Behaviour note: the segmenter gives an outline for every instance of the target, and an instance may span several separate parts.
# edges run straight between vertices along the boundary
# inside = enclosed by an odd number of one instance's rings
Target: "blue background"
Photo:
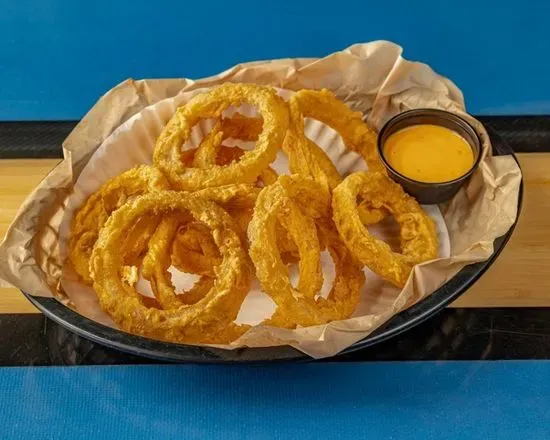
[[[216,439],[231,440],[254,439],[415,439],[428,440],[499,439],[548,439],[550,431],[550,362],[454,362],[330,364],[249,367],[177,366],[0,368],[0,436],[3,440],[84,439],[105,440],[140,439]]]
[[[101,94],[125,78],[178,77],[201,77],[219,72],[239,62],[284,57],[322,56],[355,43],[379,39],[391,40],[403,46],[405,57],[428,63],[439,72],[453,79],[464,92],[469,111],[477,114],[550,113],[550,61],[548,56],[550,3],[546,0],[516,1],[445,0],[339,1],[319,0],[313,1],[281,0],[272,3],[266,0],[154,1],[105,0],[82,2],[71,0],[0,0],[0,120],[37,119],[79,119]]]

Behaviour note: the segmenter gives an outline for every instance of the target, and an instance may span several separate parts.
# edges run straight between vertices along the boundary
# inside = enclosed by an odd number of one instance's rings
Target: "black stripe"
[[[44,122],[0,122],[0,158],[62,158],[62,143],[75,126],[78,121],[46,121]]]
[[[0,122],[0,158],[62,158],[61,144],[75,126],[78,121],[31,121],[27,122]],[[515,152],[550,152],[550,116],[479,116],[478,119],[498,133],[511,145]]]
[[[508,142],[515,152],[531,153],[538,152],[550,152],[550,116],[478,116],[477,118],[487,127],[492,129]]]
[[[470,309],[446,309],[426,322],[397,337],[367,349],[331,359],[344,362],[351,361],[457,360],[550,359],[550,308],[522,308]],[[157,361],[132,356],[102,347],[77,336],[38,314],[0,314],[0,366],[125,364],[152,363]]]

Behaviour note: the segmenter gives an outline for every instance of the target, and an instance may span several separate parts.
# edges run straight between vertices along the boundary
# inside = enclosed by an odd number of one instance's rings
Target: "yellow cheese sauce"
[[[411,126],[398,131],[389,136],[383,147],[384,156],[391,166],[399,173],[413,180],[429,183],[440,183],[450,181],[460,177],[467,173],[472,168],[474,161],[474,153],[466,140],[453,130],[437,125],[426,124]]]

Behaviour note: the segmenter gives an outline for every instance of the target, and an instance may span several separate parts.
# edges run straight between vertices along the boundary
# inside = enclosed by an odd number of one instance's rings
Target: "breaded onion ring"
[[[198,149],[185,150],[185,163],[190,161],[195,167],[204,168],[208,168],[213,165],[226,166],[241,159],[247,151],[237,146],[230,147],[224,145],[220,145],[213,149],[211,144],[212,140],[209,133],[201,143]],[[278,174],[270,167],[261,171],[258,181],[265,186],[272,184],[277,180]],[[203,151],[207,151],[209,154],[203,154],[201,161],[197,161],[198,155]],[[216,155],[213,157],[209,155]],[[207,150],[202,150],[204,148]]]
[[[155,290],[155,294],[162,308],[167,309],[176,307],[182,304],[193,304],[208,292],[207,286],[212,286],[213,279],[216,275],[216,268],[221,264],[222,258],[209,228],[201,222],[193,221],[179,213],[163,218],[154,234],[149,241],[149,249],[143,260],[142,271],[144,278],[150,281]],[[199,197],[216,202],[226,210],[236,222],[236,226],[243,243],[246,243],[246,230],[249,220],[243,226],[239,223],[242,213],[252,209],[259,189],[247,184],[241,184],[215,188],[209,188],[193,193],[187,193],[191,196]],[[182,272],[195,274],[202,276],[190,290],[176,295],[171,288],[170,279],[157,277],[155,285],[152,279],[160,261],[164,262],[166,270],[172,265]],[[167,255],[171,255],[170,261]]]
[[[399,287],[404,286],[414,265],[437,258],[438,254],[438,240],[434,224],[415,199],[405,193],[401,187],[383,174],[375,172],[357,172],[347,177],[334,191],[332,202],[334,221],[341,237],[356,258],[375,273]],[[401,253],[393,252],[389,245],[373,237],[363,225],[357,210],[357,199],[359,195],[376,208],[384,208],[392,214],[401,227]]]
[[[334,188],[341,182],[342,178],[334,165],[326,153],[305,135],[304,128],[304,115],[300,109],[299,103],[293,95],[289,101],[290,119],[289,129],[282,148],[289,160],[289,168],[291,173],[300,175],[310,178],[319,184],[326,190],[330,191]]]
[[[376,146],[376,133],[363,122],[361,113],[352,111],[346,104],[338,99],[328,90],[324,89],[320,91],[312,90],[300,90],[290,98],[291,106],[296,106],[298,111],[305,117],[315,119],[334,129],[341,136],[346,147],[360,155],[368,165],[370,171],[386,172],[380,158]]]
[[[89,262],[93,247],[98,237],[99,232],[113,211],[127,202],[130,198],[154,191],[169,189],[169,183],[158,169],[148,166],[140,166],[129,170],[109,180],[97,191],[88,197],[85,203],[80,207],[72,221],[69,241],[68,245],[69,257],[76,271],[85,283],[91,284],[92,280],[90,276]],[[145,234],[143,229],[135,229],[134,224],[130,230],[125,231],[132,239],[126,241],[138,248],[143,249],[142,243],[137,240],[147,240],[157,225],[149,223],[149,233]],[[136,233],[132,234],[134,228]]]
[[[288,126],[288,110],[286,104],[271,88],[248,84],[237,84],[227,83],[221,86],[196,96],[178,109],[157,140],[153,158],[154,164],[162,170],[175,189],[193,191],[203,188],[238,183],[253,183],[275,158],[278,151],[283,142]],[[263,128],[258,138],[256,148],[245,153],[239,161],[226,166],[213,165],[208,168],[187,167],[180,161],[181,147],[190,137],[192,128],[200,119],[207,118],[219,119],[225,109],[231,106],[239,106],[245,103],[256,106],[263,121]]]
[[[228,139],[235,139],[243,141],[256,141],[261,133],[264,121],[260,118],[249,118],[237,113],[229,118],[222,118],[217,121],[211,131],[205,137],[202,141],[195,155],[192,165],[198,168],[207,168],[213,165],[226,165],[240,157],[234,157],[224,163],[219,163],[219,151],[222,141]]]
[[[281,176],[276,183],[263,189],[258,196],[253,218],[249,226],[250,256],[256,269],[256,273],[263,290],[275,301],[277,308],[275,313],[265,324],[288,328],[316,325],[349,317],[355,309],[364,280],[363,271],[357,264],[337,234],[332,233],[327,229],[323,234],[336,267],[336,275],[332,289],[327,299],[316,297],[322,285],[322,278],[320,266],[320,245],[317,228],[330,223],[331,219],[326,216],[330,209],[330,199],[327,192],[310,180],[295,176]],[[297,246],[300,259],[299,264],[300,278],[298,288],[294,288],[290,282],[288,268],[282,260],[277,244],[277,223],[279,219]],[[308,200],[316,203],[307,203]]]
[[[91,258],[92,278],[101,306],[121,328],[131,333],[174,342],[187,343],[227,343],[246,331],[246,327],[235,326],[233,322],[248,291],[250,280],[246,254],[232,220],[222,208],[212,201],[193,195],[167,191],[161,191],[147,194],[130,201],[113,213],[101,231]],[[125,283],[122,278],[125,255],[120,252],[120,243],[128,227],[142,217],[172,215],[177,213],[190,214],[194,220],[204,223],[212,232],[212,236],[220,251],[222,261],[216,271],[217,277],[211,288],[202,299],[191,305],[182,305],[176,309],[162,310],[145,306],[143,298],[133,287]],[[167,252],[159,248],[159,264],[154,268],[151,282],[159,297],[168,298],[174,293],[166,266],[170,264],[170,246],[166,245]]]
[[[193,304],[202,298],[200,294],[205,295],[210,289],[205,290],[205,286],[212,287],[215,267],[222,263],[218,252],[217,261],[201,261],[206,267],[197,266],[197,256],[205,256],[196,252],[192,255],[179,256],[181,260],[179,269],[191,273],[203,275],[190,291],[176,294],[171,284],[171,280],[169,276],[156,277],[158,272],[163,273],[167,272],[174,259],[173,251],[170,259],[171,249],[181,221],[181,215],[177,213],[163,218],[149,242],[148,252],[143,260],[142,271],[144,278],[150,281],[155,297],[162,308],[166,310],[176,309],[185,304]],[[207,275],[199,272],[208,271]]]
[[[360,154],[371,169],[384,170],[376,150],[376,134],[362,121],[360,113],[353,112],[330,92],[326,90],[319,91],[307,90],[302,90],[293,95],[289,100],[290,122],[288,133],[282,148],[288,156],[290,171],[312,179],[330,192],[340,184],[343,179],[326,153],[305,135],[304,128],[304,118],[309,117],[317,119],[326,125],[336,130],[342,137],[347,148]],[[386,211],[373,209],[368,203],[362,203],[359,207],[359,212],[364,225],[374,224],[379,222],[387,215]]]
[[[219,250],[216,245],[209,230],[202,223],[196,222],[192,222],[179,227],[173,241],[172,248],[172,265],[183,272],[211,277],[215,277],[214,269],[221,263],[221,258]]]
[[[236,146],[232,147],[221,145],[221,141],[227,139],[235,139],[243,141],[256,141],[262,130],[263,122],[262,118],[247,117],[237,113],[230,117],[220,119],[212,129],[201,142],[198,148],[185,150],[181,154],[181,159],[183,164],[188,167],[203,168],[208,168],[214,165],[225,166],[241,159],[246,151],[241,148]],[[277,178],[277,173],[269,167],[262,171],[259,178],[264,185],[268,185],[274,182]]]

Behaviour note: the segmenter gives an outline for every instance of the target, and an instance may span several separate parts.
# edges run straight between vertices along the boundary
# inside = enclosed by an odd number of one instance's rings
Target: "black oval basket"
[[[168,343],[129,334],[122,331],[99,324],[83,316],[68,308],[53,298],[36,297],[23,292],[32,303],[47,317],[56,323],[80,336],[108,347],[139,356],[166,361],[204,363],[256,363],[288,361],[296,362],[312,360],[308,356],[289,346],[262,348],[244,348],[228,350]],[[512,234],[520,214],[523,194],[523,181],[521,182],[518,203],[518,215],[514,224],[505,234],[494,241],[494,254],[486,261],[467,266],[446,283],[425,299],[395,316],[366,338],[345,349],[342,353],[350,353],[386,340],[411,328],[435,314],[462,294],[491,266],[505,246]],[[509,145],[500,136],[489,130],[493,147],[493,155],[511,155],[515,158]]]

